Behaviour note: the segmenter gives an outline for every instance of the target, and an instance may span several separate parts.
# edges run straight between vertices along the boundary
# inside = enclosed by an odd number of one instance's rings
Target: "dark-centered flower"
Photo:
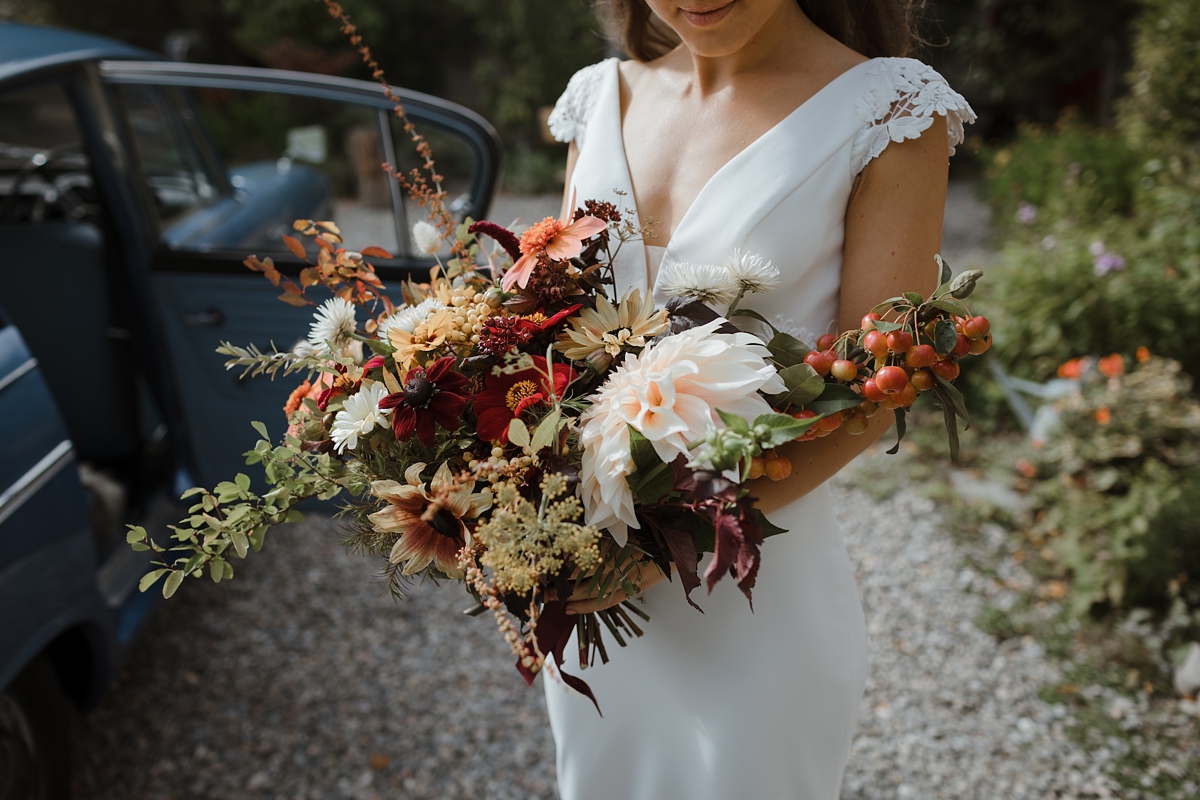
[[[512,373],[488,374],[485,380],[485,389],[474,397],[475,409],[478,421],[477,434],[486,441],[498,440],[507,442],[507,430],[512,419],[520,417],[526,410],[543,404],[550,396],[562,397],[567,386],[576,377],[574,372],[567,364],[552,364],[548,375],[546,358],[539,356],[533,356],[534,367]]]
[[[466,396],[459,393],[467,384],[467,377],[453,371],[454,358],[448,356],[439,359],[426,367],[413,367],[404,378],[401,392],[389,394],[379,402],[379,409],[394,409],[393,428],[398,441],[408,441],[415,432],[420,442],[426,446],[433,446],[436,424],[452,431],[458,428],[468,401]]]

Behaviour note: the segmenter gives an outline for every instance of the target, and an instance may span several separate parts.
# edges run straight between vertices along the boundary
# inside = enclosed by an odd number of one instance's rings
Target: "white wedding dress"
[[[646,635],[622,648],[609,641],[610,662],[579,673],[574,640],[567,646],[567,670],[589,682],[604,714],[602,719],[589,700],[545,675],[546,696],[556,744],[559,789],[563,800],[830,800],[837,799],[868,668],[866,630],[852,570],[825,485],[770,517],[788,532],[765,541],[752,610],[728,576],[707,597],[703,586],[692,593],[704,614],[688,606],[678,581],[660,583],[645,593]],[[891,142],[918,137],[940,113],[948,120],[951,148],[962,140],[962,124],[975,118],[967,103],[931,68],[915,60],[887,58],[867,61],[843,73],[722,167],[701,191],[664,249],[626,246],[617,261],[617,294],[646,285],[657,260],[719,263],[734,247],[760,255],[782,269],[781,287],[747,303],[777,326],[810,343],[834,326],[840,284],[844,215],[855,176]],[[580,154],[571,181],[579,200],[607,200],[637,216],[621,133],[618,60],[610,59],[581,70],[572,79],[548,122],[559,141],[576,141]]]

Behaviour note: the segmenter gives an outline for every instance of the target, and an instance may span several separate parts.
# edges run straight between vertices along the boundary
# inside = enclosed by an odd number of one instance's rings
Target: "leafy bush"
[[[1192,0],[1145,0],[1143,12],[1138,22],[1134,49],[1136,64],[1130,76],[1131,92],[1120,108],[1121,127],[1136,145],[1153,149],[1164,141],[1186,147],[1200,142],[1200,41],[1200,4]]]
[[[1071,607],[1080,615],[1097,606],[1167,605],[1171,596],[1171,583],[1186,575],[1200,576],[1200,527],[1196,523],[1200,502],[1200,404],[1191,395],[1192,382],[1173,360],[1150,356],[1131,373],[1106,379],[1094,371],[1082,377],[1080,391],[1060,401],[1061,427],[1036,457],[1039,479],[1032,491],[1038,521],[1029,533],[1053,568],[1072,580]]]

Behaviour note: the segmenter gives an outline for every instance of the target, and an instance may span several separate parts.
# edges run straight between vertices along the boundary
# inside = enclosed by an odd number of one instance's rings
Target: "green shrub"
[[[1094,372],[1083,378],[1079,392],[1058,402],[1062,425],[1036,457],[1040,479],[1032,489],[1037,520],[1030,534],[1052,565],[1072,581],[1071,609],[1079,615],[1100,604],[1115,607],[1138,605],[1166,606],[1171,596],[1170,585],[1184,574],[1200,577],[1200,530],[1196,516],[1200,508],[1200,404],[1190,395],[1192,383],[1175,361],[1152,356],[1129,374],[1107,379]]]
[[[1138,21],[1134,47],[1135,65],[1130,75],[1131,93],[1118,110],[1121,126],[1135,146],[1156,149],[1165,142],[1185,148],[1200,142],[1200,4],[1193,0],[1145,0],[1143,13]]]

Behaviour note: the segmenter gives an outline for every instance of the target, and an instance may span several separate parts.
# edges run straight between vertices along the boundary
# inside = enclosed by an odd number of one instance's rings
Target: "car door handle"
[[[221,325],[225,320],[225,315],[219,308],[211,307],[202,312],[189,313],[182,315],[182,320],[185,325],[196,327],[216,327]]]

